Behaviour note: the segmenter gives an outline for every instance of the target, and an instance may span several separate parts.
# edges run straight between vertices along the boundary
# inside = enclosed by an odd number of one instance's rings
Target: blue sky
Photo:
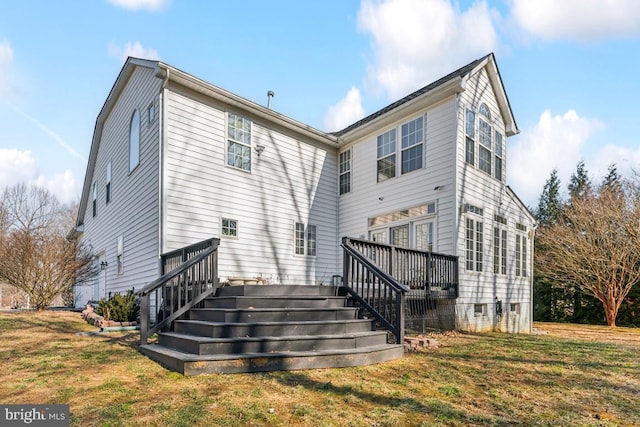
[[[52,190],[64,203],[79,199],[96,117],[127,55],[160,60],[263,105],[268,89],[276,92],[271,107],[280,112],[322,130],[337,130],[489,52],[494,52],[521,134],[508,139],[507,180],[525,203],[535,207],[544,182],[556,167],[565,186],[578,161],[584,160],[593,180],[598,183],[611,162],[626,176],[640,169],[640,135],[636,130],[640,121],[640,83],[636,76],[640,67],[640,0],[526,0],[480,1],[421,0],[225,1],[143,0],[43,1],[21,0],[0,5],[0,188],[21,181],[38,184]]]

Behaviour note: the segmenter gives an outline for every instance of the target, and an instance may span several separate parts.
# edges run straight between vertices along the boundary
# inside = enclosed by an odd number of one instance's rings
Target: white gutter
[[[335,147],[338,141],[337,138],[324,132],[290,118],[225,90],[165,64],[159,63],[160,69],[167,71],[166,78],[178,84],[194,90],[221,102],[241,110],[248,112],[252,115],[283,127],[288,130],[295,132],[305,137],[321,143]]]

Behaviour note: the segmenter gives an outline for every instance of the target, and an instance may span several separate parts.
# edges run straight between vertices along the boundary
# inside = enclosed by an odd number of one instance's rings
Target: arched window
[[[131,172],[139,164],[140,156],[140,115],[137,109],[133,113],[130,124],[129,143],[129,171]]]
[[[491,115],[487,105],[485,104],[487,103],[482,103],[479,107],[478,113],[490,120],[491,119]]]

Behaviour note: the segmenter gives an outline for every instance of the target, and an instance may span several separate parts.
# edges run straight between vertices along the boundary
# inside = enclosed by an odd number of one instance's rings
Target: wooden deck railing
[[[214,238],[210,238],[182,248],[165,253],[161,255],[161,276],[180,266],[181,264],[197,255],[201,252],[217,244],[218,239]]]
[[[412,319],[420,319],[434,314],[440,305],[437,301],[457,299],[458,295],[459,282],[458,277],[458,257],[454,256],[410,249],[358,239],[344,238],[343,245],[347,242],[350,247],[405,289],[403,317],[407,320]],[[375,279],[371,280],[371,273],[357,272],[355,282],[372,282],[375,289],[379,288]],[[355,279],[347,275],[347,265],[345,271],[342,282],[351,282]],[[353,256],[345,254],[345,258],[351,265]],[[353,267],[349,266],[349,274],[353,276]],[[365,268],[358,265],[357,269]]]
[[[363,240],[349,238],[351,245],[359,252],[371,260],[381,269],[402,284],[412,289],[421,290],[440,297],[457,298],[458,294],[458,257],[454,256],[405,248]]]
[[[396,343],[402,344],[404,337],[404,326],[405,294],[409,291],[408,287],[397,281],[357,248],[362,246],[351,238],[343,237],[341,246],[343,250],[343,286],[357,304],[361,306],[377,319],[380,323],[394,335]]]
[[[167,326],[209,296],[214,293],[218,286],[218,251],[219,239],[215,238],[166,254],[171,263],[164,264],[165,256],[163,254],[163,270],[168,266],[172,267],[156,280],[144,287],[138,294],[140,298],[140,336],[141,344],[146,344],[150,336]],[[177,258],[174,254],[179,253],[187,259],[176,266],[173,264]]]

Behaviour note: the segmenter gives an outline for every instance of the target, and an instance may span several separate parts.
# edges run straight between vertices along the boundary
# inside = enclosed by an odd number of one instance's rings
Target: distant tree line
[[[599,186],[591,183],[584,162],[580,162],[569,180],[566,199],[561,196],[561,183],[558,177],[557,170],[553,170],[545,185],[534,213],[538,222],[535,245],[534,296],[534,320],[629,326],[640,326],[640,186],[637,179],[631,180],[622,179],[613,163]]]
[[[0,195],[0,281],[11,285],[27,294],[33,307],[40,310],[48,307],[56,297],[63,295],[68,305],[73,302],[72,285],[91,277],[91,253],[90,248],[85,247],[73,231],[78,205],[62,205],[53,194],[42,188],[21,183],[5,188]]]

